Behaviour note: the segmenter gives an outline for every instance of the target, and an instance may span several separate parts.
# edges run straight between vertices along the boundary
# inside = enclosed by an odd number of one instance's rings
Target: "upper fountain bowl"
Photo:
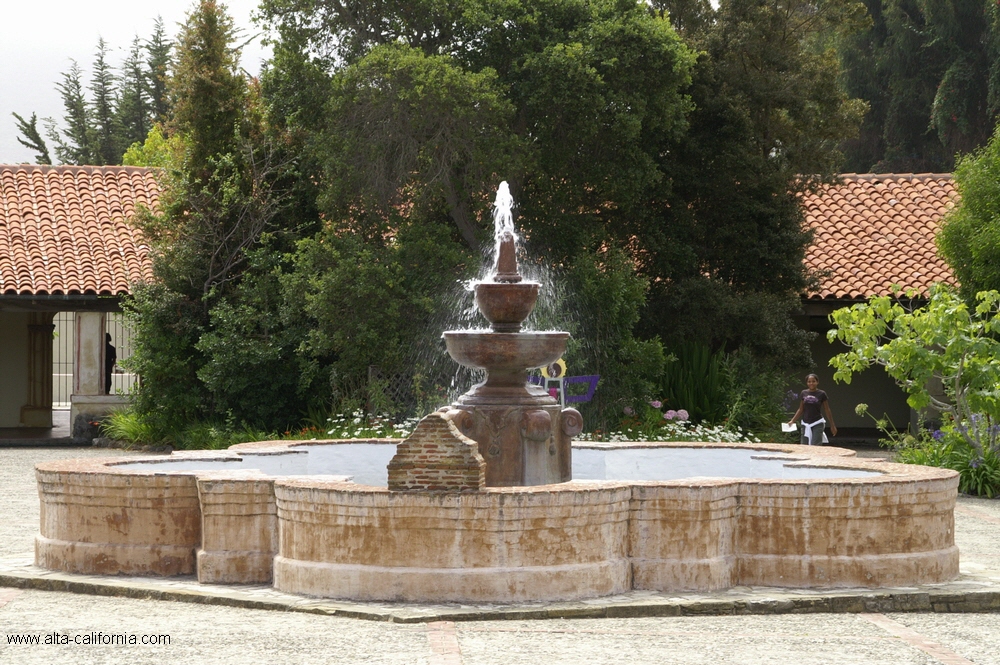
[[[566,332],[534,332],[510,334],[469,330],[457,330],[443,332],[448,353],[459,363],[465,366],[495,371],[524,371],[546,366],[559,359],[565,350],[570,334]],[[520,380],[523,386],[524,380],[522,376]]]
[[[475,285],[475,301],[482,314],[491,324],[493,330],[500,333],[520,331],[522,323],[534,308],[538,298],[540,285],[536,282],[481,282]]]

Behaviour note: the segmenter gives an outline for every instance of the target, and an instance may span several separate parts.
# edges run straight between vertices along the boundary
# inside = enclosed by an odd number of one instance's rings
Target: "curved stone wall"
[[[879,472],[867,478],[768,480],[701,478],[665,481],[594,481],[464,492],[395,492],[326,476],[271,477],[248,471],[158,471],[117,464],[125,460],[71,460],[40,464],[37,471],[42,509],[35,563],[46,568],[82,573],[171,575],[197,573],[202,582],[232,583],[273,582],[276,589],[308,595],[356,599],[443,602],[506,602],[587,598],[638,589],[669,591],[722,589],[737,585],[808,587],[904,586],[947,581],[959,575],[953,516],[959,478],[953,471],[856,459],[843,449],[761,444],[755,450],[792,453],[802,458],[796,465]],[[174,456],[199,461],[233,459],[234,453],[202,452]],[[294,442],[241,445],[245,451],[285,450]],[[737,447],[730,444],[644,444],[650,447]]]

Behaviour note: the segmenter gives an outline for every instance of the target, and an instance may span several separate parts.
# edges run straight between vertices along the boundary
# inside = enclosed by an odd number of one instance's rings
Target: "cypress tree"
[[[96,139],[95,132],[91,124],[91,116],[83,92],[81,78],[82,72],[76,60],[71,60],[71,68],[62,74],[62,81],[56,85],[62,98],[65,111],[64,121],[66,128],[61,134],[52,120],[46,123],[48,137],[53,141],[57,158],[63,163],[72,164],[94,164],[96,157],[94,147]]]
[[[146,91],[151,107],[151,117],[153,122],[165,123],[168,118],[170,107],[168,91],[169,71],[172,42],[167,36],[161,16],[156,18],[152,37],[145,43],[146,63],[145,78]]]
[[[147,89],[146,73],[142,59],[142,44],[137,35],[133,41],[129,54],[121,67],[119,96],[116,110],[117,124],[120,133],[119,142],[120,147],[125,148],[145,140],[151,127],[151,107]]]
[[[33,112],[30,119],[26,121],[23,117],[16,113],[12,113],[17,122],[18,130],[24,137],[17,137],[18,142],[29,149],[37,151],[35,158],[37,164],[51,164],[51,159],[48,148],[40,134],[37,127],[37,116]]]
[[[107,61],[107,43],[99,37],[90,89],[92,94],[91,111],[96,138],[95,155],[99,164],[119,164],[123,150],[120,144],[115,112],[116,78]]]

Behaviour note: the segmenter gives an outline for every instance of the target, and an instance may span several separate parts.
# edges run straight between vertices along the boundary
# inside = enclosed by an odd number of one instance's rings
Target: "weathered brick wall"
[[[398,445],[396,454],[388,465],[388,489],[392,491],[479,491],[485,486],[485,462],[479,453],[476,441],[464,436],[444,413],[436,412],[424,417],[410,436]]]

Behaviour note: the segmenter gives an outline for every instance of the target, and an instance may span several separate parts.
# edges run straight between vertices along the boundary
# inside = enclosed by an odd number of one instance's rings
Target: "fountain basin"
[[[480,282],[474,286],[475,302],[481,313],[492,325],[494,332],[519,332],[522,323],[535,307],[539,293],[540,284],[536,282]]]
[[[460,364],[470,367],[490,370],[490,374],[506,372],[523,372],[545,366],[559,359],[565,350],[569,337],[569,332],[535,332],[505,333],[471,330],[455,330],[442,333],[448,353]]]
[[[324,597],[435,602],[509,602],[587,598],[638,589],[662,591],[708,591],[743,585],[823,588],[905,586],[948,581],[959,574],[953,517],[958,479],[955,471],[856,459],[850,450],[774,444],[576,444],[578,464],[595,466],[591,451],[604,451],[604,469],[650,469],[650,460],[677,450],[699,450],[718,459],[735,453],[814,473],[814,477],[755,478],[717,477],[587,480],[529,487],[497,487],[475,492],[398,492],[350,481],[334,462],[320,476],[303,460],[319,450],[372,445],[372,456],[388,455],[389,442],[259,442],[220,452],[177,453],[167,458],[56,461],[37,466],[41,507],[40,533],[36,538],[36,565],[56,570],[93,574],[176,575],[196,573],[203,583],[271,583],[281,591]],[[277,475],[235,466],[254,456],[260,467],[295,475]],[[633,455],[623,462],[611,459],[623,453]]]

